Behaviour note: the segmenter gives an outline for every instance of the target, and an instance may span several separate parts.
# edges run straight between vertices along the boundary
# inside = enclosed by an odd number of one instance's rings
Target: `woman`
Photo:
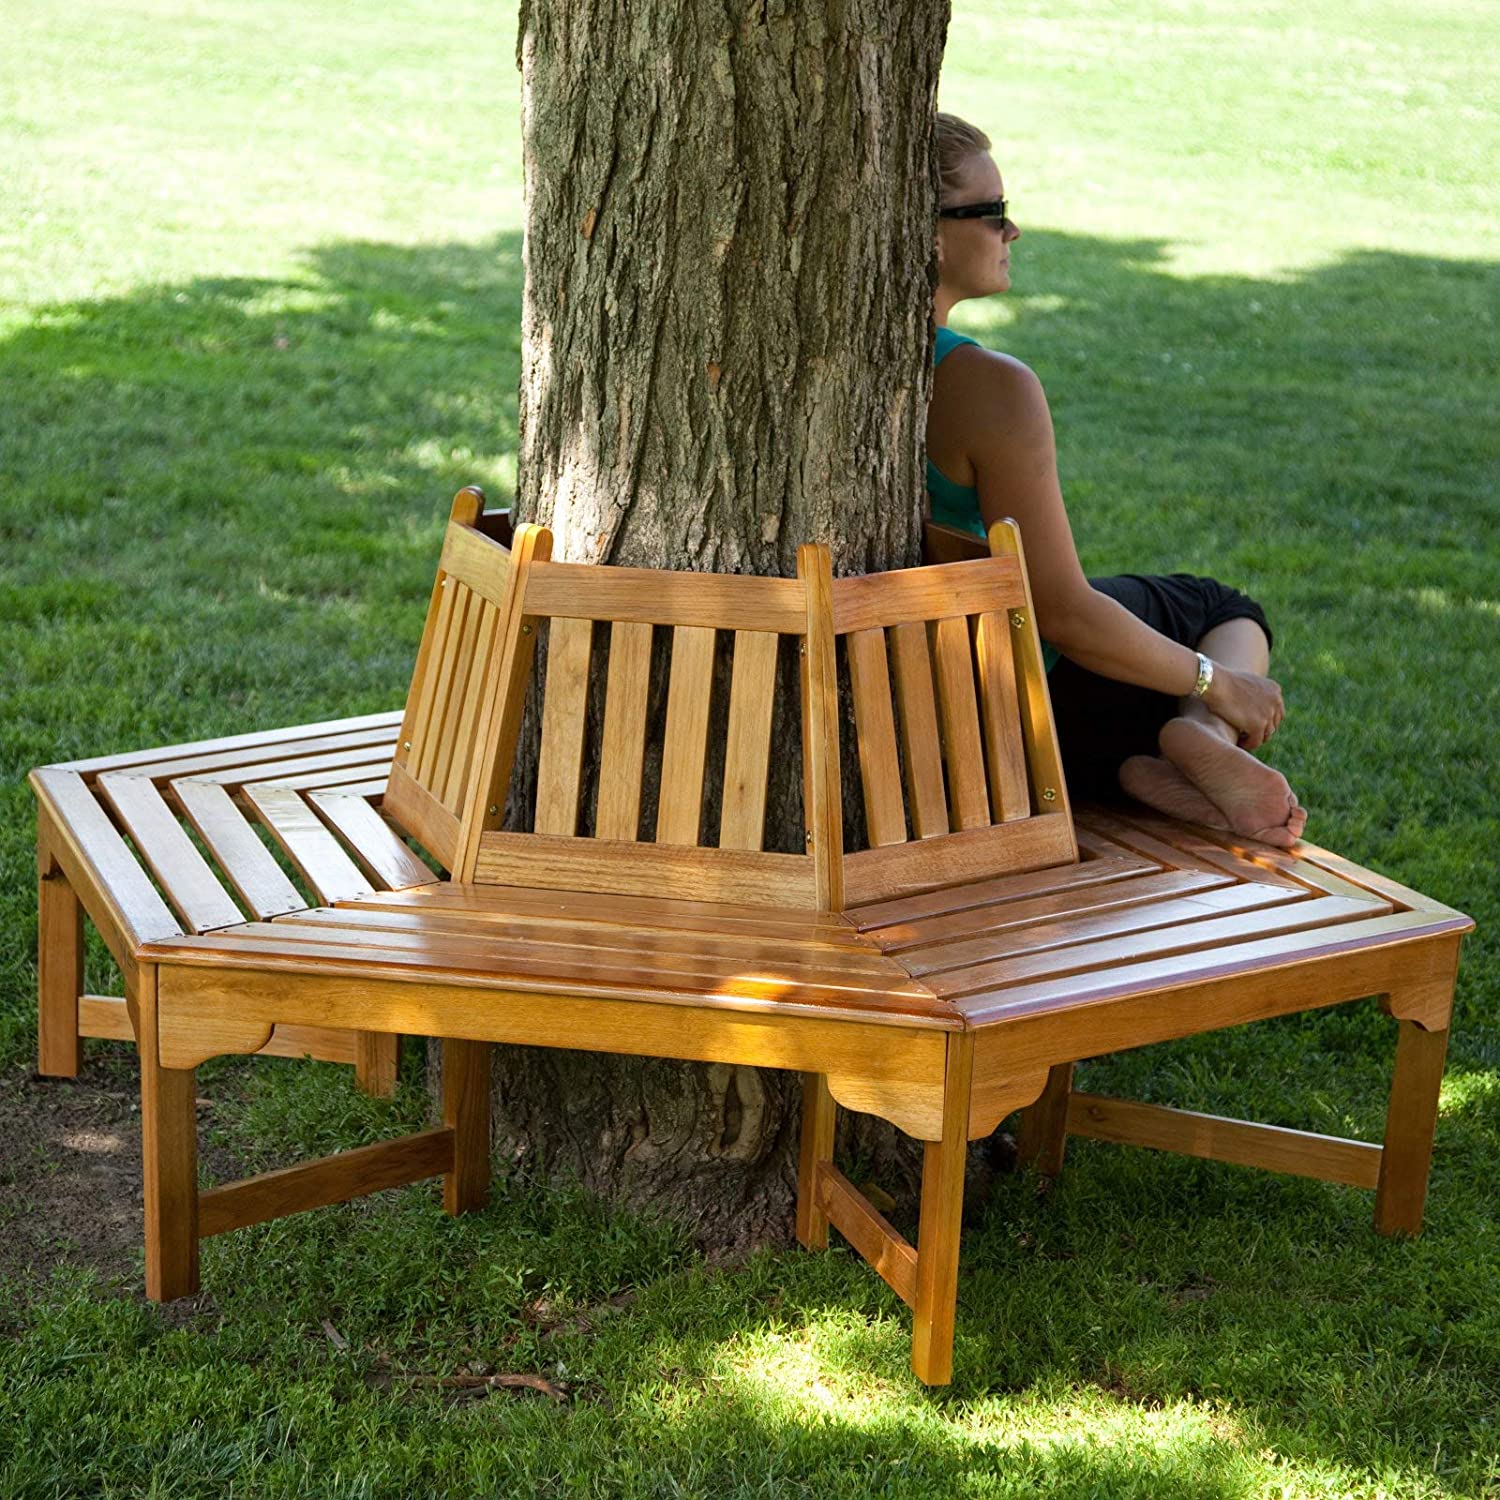
[[[1214,580],[1186,576],[1085,579],[1078,560],[1059,484],[1051,419],[1041,383],[1026,365],[947,330],[948,315],[957,302],[1008,291],[1010,254],[1022,231],[1006,215],[1003,184],[984,133],[951,115],[938,115],[940,190],[934,386],[928,421],[928,486],[934,519],[981,534],[998,518],[1013,517],[1022,531],[1039,630],[1049,648],[1049,683],[1069,785],[1081,799],[1106,799],[1120,791],[1161,811],[1289,848],[1307,821],[1284,777],[1249,753],[1269,740],[1284,716],[1281,690],[1267,675],[1271,634],[1259,604]]]

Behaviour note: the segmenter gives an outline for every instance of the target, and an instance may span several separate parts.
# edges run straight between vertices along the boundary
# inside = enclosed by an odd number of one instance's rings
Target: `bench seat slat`
[[[221,885],[218,878],[183,829],[150,778],[131,773],[111,772],[99,777],[98,789],[114,810],[178,914],[192,931],[198,932],[243,922],[243,914]]]
[[[32,786],[54,820],[58,834],[66,840],[126,945],[133,948],[144,942],[181,933],[180,924],[78,772],[46,768],[31,772]]]
[[[375,943],[344,931],[345,941],[312,941],[303,935],[311,929],[282,922],[178,938],[148,951],[158,962],[205,963],[213,967],[389,978],[477,985],[498,992],[514,990],[537,994],[594,995],[632,1001],[662,997],[690,998],[700,1003],[746,1000],[774,1010],[784,1005],[830,1013],[896,1015],[950,1020],[953,1009],[927,992],[897,985],[820,983],[767,969],[764,974],[746,974],[739,965],[664,961],[648,966],[590,962],[582,955],[560,964],[555,957],[520,956],[511,945],[435,944],[430,938],[415,952]]]
[[[382,887],[396,889],[433,882],[438,877],[407,845],[365,798],[340,792],[315,791],[308,794],[307,800],[328,823],[343,837],[358,859]]]
[[[907,970],[872,948],[791,944],[761,932],[705,932],[668,925],[627,927],[623,925],[584,927],[568,919],[506,918],[495,916],[486,921],[472,913],[447,913],[429,910],[401,912],[372,909],[361,905],[342,905],[335,908],[315,908],[284,917],[288,925],[375,932],[382,931],[464,937],[478,941],[493,941],[614,954],[619,961],[627,954],[697,956],[729,959],[752,967],[771,962],[828,972],[905,979]]]
[[[272,784],[245,787],[245,794],[273,836],[324,902],[345,899],[370,892],[370,884],[339,843],[297,791]]]
[[[710,944],[644,940],[633,943],[599,946],[504,936],[423,926],[411,930],[337,921],[301,921],[293,917],[276,922],[276,945],[301,951],[328,945],[353,946],[372,953],[394,952],[415,963],[441,967],[490,969],[498,975],[513,973],[568,976],[581,967],[628,982],[664,974],[683,974],[723,980],[738,978],[770,987],[793,984],[831,990],[928,998],[929,990],[893,964],[880,970],[789,958],[787,945],[765,944],[717,954]],[[263,924],[248,924],[234,930],[236,938],[267,937]]]
[[[1380,913],[1371,903],[1338,897],[1326,897],[1218,916],[1205,913],[1203,918],[1066,946],[1054,946],[925,976],[935,992],[951,997],[979,992],[996,993],[1006,986],[1043,978],[1088,973],[1155,957],[1232,951],[1233,945],[1262,937],[1327,928],[1346,922],[1364,920]]]
[[[1300,888],[1297,883],[1269,866],[1241,856],[1210,841],[1191,828],[1131,811],[1129,815],[1092,809],[1088,818],[1089,826],[1118,845],[1138,851],[1175,867],[1223,871],[1236,877],[1294,889]]]
[[[1035,896],[1021,894],[1008,900],[961,908],[957,911],[866,930],[885,952],[900,953],[976,938],[990,932],[1009,930],[1043,920],[1065,919],[1088,913],[1155,902],[1232,884],[1229,878],[1198,871],[1159,871],[1101,883],[1072,885]]]
[[[1151,900],[1092,913],[1077,912],[1012,926],[994,928],[971,940],[951,940],[923,948],[906,949],[901,956],[903,967],[937,987],[943,987],[947,971],[968,972],[971,966],[1196,921],[1204,921],[1277,905],[1296,905],[1300,899],[1270,886],[1242,884],[1210,889],[1184,897]],[[1379,909],[1367,908],[1372,916]]]
[[[269,917],[304,908],[308,903],[289,879],[226,788],[214,782],[185,780],[174,783],[171,789],[182,808],[220,864],[228,880],[255,917]]]
[[[1047,1015],[1074,1007],[1238,978],[1254,972],[1288,968],[1316,959],[1332,959],[1381,946],[1467,930],[1468,919],[1416,913],[1394,914],[1230,945],[1217,950],[1171,955],[1089,973],[1047,978],[963,997],[956,1003],[972,1024],[986,1024]]]
[[[290,742],[280,746],[252,747],[246,751],[194,754],[148,762],[125,770],[132,774],[146,775],[159,784],[184,777],[215,779],[231,784],[247,779],[271,779],[280,768],[296,761],[335,766],[388,759],[395,742],[396,730],[380,727],[350,734]]]
[[[1119,856],[1107,856],[1075,865],[1068,865],[938,887],[908,896],[866,903],[851,908],[847,914],[851,922],[862,931],[928,917],[944,915],[1005,900],[1016,899],[1124,879],[1139,874],[1160,872],[1161,865],[1121,851]]]
[[[136,769],[191,757],[244,753],[246,759],[264,758],[262,752],[286,746],[289,754],[297,753],[297,743],[354,737],[373,731],[394,738],[403,714],[398,710],[241,734],[64,762],[46,769],[74,772],[91,777],[107,771]]]
[[[393,751],[389,744],[377,744],[329,754],[319,754],[278,762],[261,762],[220,769],[211,769],[192,773],[193,779],[211,781],[232,787],[263,783],[290,785],[296,783],[309,784],[328,783],[349,775],[366,776],[389,767]]]

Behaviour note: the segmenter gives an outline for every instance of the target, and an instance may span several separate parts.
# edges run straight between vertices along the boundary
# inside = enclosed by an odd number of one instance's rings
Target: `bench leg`
[[[818,1171],[820,1164],[832,1162],[837,1111],[837,1106],[828,1089],[825,1075],[806,1072],[803,1076],[802,1116],[797,1191],[796,1234],[799,1242],[809,1250],[827,1249],[829,1220],[818,1204]]]
[[[1040,1175],[1051,1178],[1060,1175],[1066,1146],[1068,1104],[1072,1086],[1074,1064],[1070,1062],[1051,1067],[1043,1093],[1036,1102],[1022,1111],[1018,1149],[1018,1164],[1034,1167]]]
[[[392,1097],[396,1091],[399,1066],[399,1035],[374,1032],[357,1032],[355,1036],[355,1074],[357,1086],[366,1094],[376,1097]]]
[[[973,1059],[973,1034],[954,1033],[949,1036],[944,1096],[942,1140],[925,1144],[917,1254],[916,1292],[911,1363],[917,1378],[932,1386],[951,1381],[957,1285]]]
[[[491,1043],[446,1038],[443,1042],[442,1082],[444,1124],[453,1131],[453,1169],[444,1176],[444,1208],[451,1215],[484,1207],[489,1197],[491,1154],[490,1123]]]
[[[194,1294],[199,1288],[199,1258],[195,1071],[163,1068],[159,1060],[155,968],[143,966],[136,981],[136,995],[140,1018],[141,1115],[145,1221],[146,1296],[153,1301],[168,1301]]]
[[[1447,1029],[1426,1031],[1413,1021],[1398,1021],[1397,1048],[1375,1204],[1375,1228],[1384,1235],[1417,1235],[1421,1231],[1448,1035]]]
[[[79,1031],[79,1001],[83,986],[84,944],[82,907],[65,876],[40,840],[38,844],[38,1072],[48,1076],[77,1077],[82,1063],[82,1043]]]

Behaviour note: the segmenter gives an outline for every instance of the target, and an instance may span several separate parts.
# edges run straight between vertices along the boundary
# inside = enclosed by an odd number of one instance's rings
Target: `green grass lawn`
[[[1276,667],[1292,708],[1274,755],[1313,812],[1310,836],[1471,912],[1427,1224],[1415,1245],[1376,1238],[1364,1193],[1079,1142],[1054,1193],[1006,1178],[966,1236],[955,1385],[931,1394],[908,1375],[909,1315],[851,1254],[764,1253],[738,1266],[706,1264],[675,1229],[609,1213],[574,1192],[511,1183],[473,1220],[450,1222],[420,1187],[208,1242],[202,1299],[183,1311],[144,1303],[138,1257],[101,1276],[62,1244],[54,1276],[0,1276],[0,1495],[1033,1495],[1175,1497],[1500,1495],[1500,808],[1493,743],[1500,712],[1500,265],[1496,259],[1500,23],[1486,2],[1233,6],[1225,0],[958,4],[942,101],[991,131],[1019,223],[1013,296],[956,321],[1034,364],[1051,393],[1073,523],[1090,570],[1210,570],[1260,595],[1278,627]],[[36,0],[5,15],[0,77],[0,1071],[20,1088],[30,1065],[35,937],[28,767],[63,758],[394,706],[404,693],[448,498],[461,483],[513,484],[520,305],[519,104],[512,9],[456,0],[401,5]],[[1378,1136],[1392,1033],[1370,1004],[1090,1065],[1088,1086],[1335,1132]],[[363,1100],[340,1068],[220,1062],[201,1071],[210,1151],[254,1140],[250,1165],[361,1142],[426,1115],[417,1057],[395,1102]],[[569,1391],[460,1401],[408,1378],[468,1369],[538,1372]],[[91,1043],[90,1082],[131,1088],[126,1049]],[[37,1145],[0,1139],[0,1191]],[[89,985],[114,987],[101,951]]]

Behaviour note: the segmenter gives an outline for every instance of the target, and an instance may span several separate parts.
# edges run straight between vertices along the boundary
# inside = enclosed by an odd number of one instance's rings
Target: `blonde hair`
[[[990,151],[992,144],[990,138],[975,126],[954,115],[940,112],[936,115],[937,127],[937,145],[940,187],[940,199],[947,201],[957,188],[964,165],[973,154]]]

